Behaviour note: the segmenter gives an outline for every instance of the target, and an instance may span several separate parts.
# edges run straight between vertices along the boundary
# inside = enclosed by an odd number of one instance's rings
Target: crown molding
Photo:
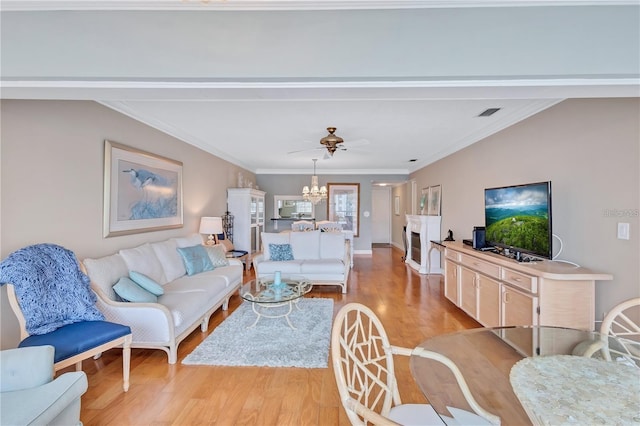
[[[370,9],[389,9],[499,7],[568,6],[613,6],[640,5],[640,0],[3,0],[0,4],[0,11],[41,11],[82,10],[89,11],[124,10],[193,10],[197,11],[210,10],[245,10],[249,11],[290,10],[347,10]]]
[[[0,99],[62,99],[114,101],[131,100],[193,100],[204,99],[208,101],[277,100],[304,99],[313,100],[360,99],[451,99],[524,98],[617,97],[637,97],[640,92],[640,79],[636,76],[611,76],[603,78],[566,78],[476,79],[409,80],[303,81],[157,81],[70,80],[29,80],[4,78],[0,80]]]

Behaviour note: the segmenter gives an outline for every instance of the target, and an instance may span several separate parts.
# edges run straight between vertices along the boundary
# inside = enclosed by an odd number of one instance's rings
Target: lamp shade
[[[222,217],[202,217],[201,219],[199,231],[200,234],[217,235],[223,233],[222,221]]]

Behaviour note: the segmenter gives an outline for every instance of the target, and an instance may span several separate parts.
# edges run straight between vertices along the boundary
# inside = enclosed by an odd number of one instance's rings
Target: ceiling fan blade
[[[325,148],[323,147],[318,147],[316,148],[309,148],[287,152],[287,154],[294,154],[304,152],[314,151],[321,150],[325,150]]]
[[[345,148],[349,148],[362,146],[369,145],[370,141],[366,139],[358,139],[350,141],[345,141],[341,146]]]

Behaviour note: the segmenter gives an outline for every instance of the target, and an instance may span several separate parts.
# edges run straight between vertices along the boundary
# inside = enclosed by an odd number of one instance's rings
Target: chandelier
[[[327,190],[325,186],[319,187],[318,182],[318,178],[316,174],[316,165],[317,159],[313,159],[314,165],[314,173],[312,177],[311,183],[311,187],[305,185],[302,190],[303,200],[312,202],[315,206],[319,202],[327,198]]]

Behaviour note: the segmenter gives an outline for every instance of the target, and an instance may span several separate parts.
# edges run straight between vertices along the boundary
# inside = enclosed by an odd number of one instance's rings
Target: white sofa
[[[262,277],[273,274],[277,271],[286,274],[302,276],[312,281],[314,285],[336,285],[341,287],[342,293],[346,293],[349,273],[351,265],[350,243],[342,232],[307,231],[303,232],[262,233],[262,253],[253,257],[253,263],[257,277]],[[290,244],[293,256],[293,260],[274,260],[270,248],[271,244],[281,245]]]
[[[173,365],[177,360],[177,349],[180,342],[199,326],[203,332],[207,331],[209,319],[213,312],[219,308],[227,311],[229,299],[242,283],[243,267],[241,261],[229,259],[229,266],[223,266],[189,276],[177,248],[202,244],[202,238],[198,233],[186,238],[174,238],[157,243],[145,244],[134,248],[121,250],[116,254],[96,259],[84,259],[83,264],[87,273],[91,280],[91,285],[98,297],[97,308],[103,312],[107,320],[130,326],[132,331],[132,348],[144,348],[161,349],[168,353],[168,362]],[[157,303],[137,303],[120,301],[112,287],[121,277],[128,276],[130,271],[142,273],[162,285],[164,294],[158,296]]]

